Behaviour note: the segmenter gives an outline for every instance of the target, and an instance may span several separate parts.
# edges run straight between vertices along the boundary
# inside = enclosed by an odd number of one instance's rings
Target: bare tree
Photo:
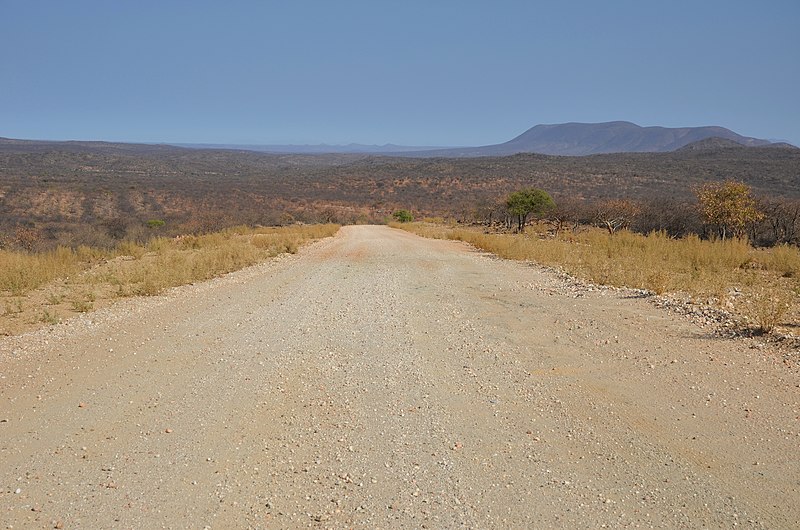
[[[763,215],[763,224],[768,232],[765,238],[767,244],[796,244],[800,242],[800,201],[787,199],[762,198],[758,200],[757,208]]]
[[[629,226],[640,212],[640,208],[638,204],[631,200],[625,199],[608,199],[597,204],[595,208],[595,221],[612,235],[621,229]]]
[[[552,228],[556,238],[564,229],[571,229],[574,233],[582,223],[590,224],[593,220],[585,202],[579,199],[567,197],[558,197],[555,208],[547,212],[546,219]]]

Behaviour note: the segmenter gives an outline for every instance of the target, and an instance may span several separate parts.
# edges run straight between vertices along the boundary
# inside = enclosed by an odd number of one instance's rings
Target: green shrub
[[[413,222],[414,218],[411,212],[407,210],[403,209],[402,210],[398,210],[393,213],[392,216],[398,222],[402,223]]]

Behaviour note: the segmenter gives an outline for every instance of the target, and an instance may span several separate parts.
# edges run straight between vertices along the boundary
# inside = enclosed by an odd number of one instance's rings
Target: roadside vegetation
[[[402,223],[411,222],[414,220],[413,214],[409,211],[405,209],[401,209],[393,212],[392,217],[394,221]]]
[[[154,293],[172,284],[196,281],[252,262],[271,252],[265,236],[246,235],[238,226],[278,226],[377,223],[393,220],[418,230],[411,220],[437,216],[455,220],[466,237],[503,235],[507,253],[565,268],[592,281],[715,299],[721,307],[766,307],[756,327],[792,324],[797,287],[796,256],[800,241],[800,149],[771,147],[737,148],[717,147],[667,153],[636,153],[567,157],[527,154],[459,159],[379,157],[356,155],[276,155],[248,152],[139,147],[127,148],[33,143],[0,146],[0,316],[15,323],[30,319],[31,296],[55,282],[67,282],[63,289],[48,293],[45,310],[37,310],[41,321],[55,321],[71,311],[90,310],[103,304],[104,297]],[[94,283],[80,290],[68,284],[92,275]],[[212,233],[226,234],[224,243],[209,248]],[[263,242],[241,244],[245,238]],[[9,328],[0,322],[0,334]]]
[[[242,226],[206,234],[180,236],[172,238],[155,237],[142,244],[124,240],[112,248],[96,248],[85,246],[74,248],[61,247],[45,252],[0,250],[0,334],[10,334],[34,328],[41,323],[51,324],[71,315],[90,311],[121,297],[159,294],[168,288],[213,278],[263,261],[281,254],[296,253],[304,243],[333,235],[340,227],[335,224],[251,228]]]
[[[552,217],[559,214],[555,205],[529,226],[511,231],[508,227],[516,227],[520,215],[509,207],[506,221],[490,227],[439,222],[408,223],[391,225],[427,237],[464,241],[480,249],[508,259],[531,261],[560,269],[573,276],[592,283],[647,290],[659,295],[670,294],[728,311],[738,319],[742,328],[764,333],[779,327],[790,330],[800,326],[796,304],[800,289],[800,247],[784,244],[768,248],[755,248],[746,240],[747,225],[762,218],[746,188],[738,183],[721,183],[715,187],[705,186],[698,190],[699,200],[710,237],[704,239],[693,233],[680,237],[672,237],[662,230],[645,234],[635,233],[626,228],[634,212],[629,204],[617,204],[617,216],[605,211],[598,214],[593,224],[571,224],[569,229],[557,228],[558,224]]]

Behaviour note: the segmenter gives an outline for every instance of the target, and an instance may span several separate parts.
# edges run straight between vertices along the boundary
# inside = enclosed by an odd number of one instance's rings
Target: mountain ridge
[[[391,144],[377,145],[356,144],[338,145],[319,144],[313,145],[198,144],[186,143],[133,143],[90,141],[66,141],[54,142],[0,138],[0,148],[25,147],[31,150],[44,149],[56,143],[67,150],[83,147],[98,148],[115,148],[121,150],[161,150],[173,148],[192,150],[223,150],[246,151],[274,154],[319,155],[327,154],[392,156],[430,158],[463,158],[513,155],[522,153],[563,156],[582,156],[619,153],[653,153],[677,151],[685,148],[696,149],[773,146],[795,147],[791,144],[744,136],[721,126],[683,127],[640,126],[627,120],[597,123],[572,122],[557,124],[539,124],[504,143],[471,147],[416,147]],[[710,140],[708,145],[688,146]]]
[[[612,121],[614,122],[591,123],[572,122],[559,124],[542,124],[534,126],[516,137],[504,143],[478,147],[449,149],[413,153],[413,156],[471,157],[476,156],[503,156],[521,153],[533,153],[566,156],[582,156],[598,154],[646,152],[669,152],[677,150],[695,142],[711,138],[719,138],[732,141],[746,147],[766,146],[771,143],[767,140],[743,136],[721,126],[688,127],[672,128],[657,126],[643,127],[628,121]]]

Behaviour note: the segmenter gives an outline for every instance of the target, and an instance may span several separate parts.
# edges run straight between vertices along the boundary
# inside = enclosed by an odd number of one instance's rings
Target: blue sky
[[[113,141],[231,143],[349,143],[423,145],[479,145],[503,142],[539,123],[629,121],[644,125],[682,126],[721,125],[748,136],[786,139],[800,146],[800,2],[796,0],[546,1],[305,1],[169,1],[0,0],[0,136],[39,139],[97,139]]]

